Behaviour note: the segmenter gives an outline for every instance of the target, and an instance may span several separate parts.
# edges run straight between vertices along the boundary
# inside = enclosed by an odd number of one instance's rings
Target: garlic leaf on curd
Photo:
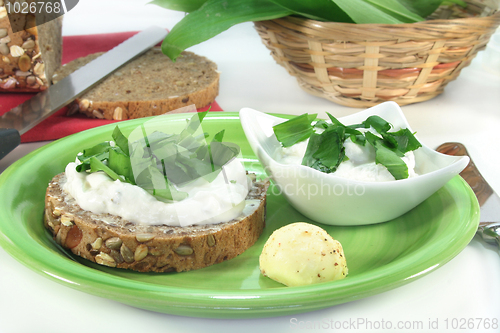
[[[198,131],[207,112],[201,112],[188,119],[184,128],[179,134],[166,133],[156,130],[148,134],[143,124],[139,129],[142,133],[142,137],[132,140],[124,135],[117,125],[112,134],[113,141],[107,141],[85,149],[77,157],[80,163],[77,167],[77,172],[103,172],[113,180],[117,180],[139,186],[161,201],[167,202],[180,201],[187,197],[187,193],[178,190],[177,186],[202,178],[209,182],[213,181],[221,170],[223,166],[236,157],[240,152],[240,148],[234,144],[223,142],[224,129],[213,136],[211,142],[207,143],[208,133]]]
[[[368,141],[375,151],[375,163],[383,165],[396,180],[409,178],[408,167],[402,158],[408,152],[418,149],[421,145],[408,128],[390,132],[393,126],[384,119],[376,115],[371,116],[361,123],[347,126],[343,124],[331,114],[327,113],[331,123],[324,120],[315,121],[316,114],[312,115],[304,114],[288,120],[273,127],[276,137],[283,147],[288,147],[305,140],[309,140],[301,164],[326,173],[334,173],[341,163],[349,158],[345,154],[344,142],[349,138],[354,143],[364,147]]]

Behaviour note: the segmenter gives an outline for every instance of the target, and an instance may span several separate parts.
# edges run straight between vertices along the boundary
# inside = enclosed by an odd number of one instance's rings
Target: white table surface
[[[309,313],[265,319],[219,320],[182,317],[146,311],[68,288],[44,277],[19,263],[0,248],[0,333],[49,332],[149,332],[245,332],[336,331],[332,323],[362,320],[373,322],[373,330],[366,325],[346,327],[351,332],[500,332],[500,328],[451,329],[452,320],[476,318],[500,321],[500,257],[496,247],[485,243],[476,236],[458,256],[432,273],[394,290],[356,301]],[[403,107],[403,111],[422,142],[433,148],[446,141],[458,141],[464,143],[484,176],[496,191],[500,193],[500,156],[498,146],[500,139],[500,78],[482,68],[480,55],[463,71],[459,78],[447,86],[445,93],[430,101]],[[358,111],[309,95],[301,90],[294,79],[275,63],[261,42],[251,23],[236,26],[209,41],[191,48],[193,52],[206,56],[217,63],[221,72],[220,92],[217,101],[225,111],[237,111],[244,106],[267,112],[300,114],[306,112],[329,112],[339,117]],[[71,35],[140,30],[155,25],[170,29],[184,14],[147,5],[148,0],[83,0],[70,12],[65,15],[63,34]],[[45,143],[22,144],[0,162],[0,172],[21,156]],[[393,329],[375,328],[383,322],[392,324]],[[404,325],[405,329],[396,330],[396,325]],[[446,331],[446,319],[449,324]]]

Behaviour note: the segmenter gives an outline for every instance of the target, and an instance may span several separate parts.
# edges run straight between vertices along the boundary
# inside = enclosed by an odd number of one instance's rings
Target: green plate
[[[46,186],[53,176],[63,171],[66,164],[74,160],[77,153],[84,148],[110,139],[114,125],[108,125],[79,133],[54,142],[35,151],[16,162],[0,175],[0,244],[17,260],[37,272],[68,287],[144,309],[178,315],[220,318],[243,318],[287,315],[315,310],[373,295],[405,284],[433,271],[457,255],[471,240],[478,226],[479,206],[473,192],[459,175],[409,213],[389,222],[369,226],[339,227],[320,225],[343,244],[350,275],[344,280],[307,286],[289,288],[262,276],[259,271],[258,258],[265,242],[272,231],[288,223],[299,221],[312,222],[293,209],[271,185],[268,196],[266,229],[256,244],[237,258],[203,269],[181,273],[142,273],[100,266],[75,256],[57,246],[43,227],[42,218]],[[214,112],[205,117],[203,129],[211,134],[226,128],[225,140],[240,144],[247,169],[262,175],[263,170],[248,144],[236,113]],[[188,115],[176,114],[168,117],[172,126],[183,126]],[[125,121],[119,125],[125,131],[131,130],[147,119]]]

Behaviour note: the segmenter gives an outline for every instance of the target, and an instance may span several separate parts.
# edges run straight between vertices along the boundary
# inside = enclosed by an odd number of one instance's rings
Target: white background
[[[500,318],[500,258],[496,247],[485,243],[477,237],[454,259],[434,272],[402,287],[374,296],[311,313],[273,318],[245,320],[217,320],[181,317],[145,311],[65,287],[34,272],[11,258],[4,250],[0,248],[0,333],[47,332],[149,332],[240,332],[339,331],[330,326],[331,321],[348,322],[364,319],[374,323],[389,322],[394,326],[399,322],[411,326],[414,321],[423,323],[423,329],[389,330],[403,332],[446,332],[444,322],[456,318]],[[464,69],[458,79],[447,86],[445,93],[430,101],[402,107],[405,115],[421,141],[432,148],[446,141],[458,141],[464,143],[484,176],[496,191],[500,192],[499,164],[500,77],[483,68],[481,52],[468,68]],[[339,118],[359,110],[337,105],[326,100],[311,96],[301,90],[294,79],[276,64],[260,40],[251,23],[245,23],[234,27],[209,41],[191,48],[193,52],[206,56],[217,63],[221,72],[220,94],[216,100],[225,111],[237,111],[244,106],[267,112],[290,113],[318,112],[323,115],[326,110]],[[65,15],[63,34],[70,35],[141,30],[153,25],[171,29],[185,14],[162,9],[143,0],[82,0],[72,11]],[[23,144],[0,162],[0,172],[22,155],[44,143]],[[386,332],[382,329],[366,330],[364,325],[347,332]],[[308,323],[323,321],[325,326],[316,329],[307,329]],[[462,332],[500,332],[500,328],[485,330],[456,330]],[[429,329],[429,321],[439,321],[439,329]]]

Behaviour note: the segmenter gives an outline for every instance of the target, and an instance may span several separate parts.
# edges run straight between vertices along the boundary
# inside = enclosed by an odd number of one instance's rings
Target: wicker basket
[[[478,52],[484,48],[500,23],[500,11],[492,5],[485,5],[483,1],[469,1],[466,9],[454,7],[441,7],[427,21],[409,24],[356,24],[315,21],[291,16],[268,21],[254,22],[256,30],[278,64],[286,68],[289,73],[296,77],[301,88],[314,95],[322,97],[339,104],[352,107],[368,107],[390,100],[402,105],[428,100],[443,92],[444,86],[458,76],[462,68],[468,65]]]

